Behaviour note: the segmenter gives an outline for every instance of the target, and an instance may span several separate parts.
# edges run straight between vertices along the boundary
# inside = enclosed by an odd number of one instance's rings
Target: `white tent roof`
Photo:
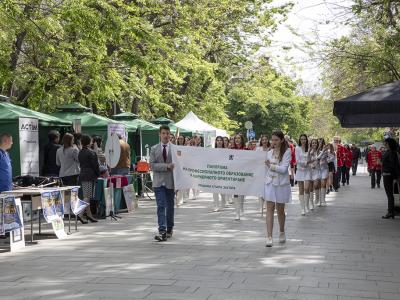
[[[205,122],[192,112],[189,112],[182,120],[174,124],[176,126],[183,129],[195,132],[215,132],[216,136],[228,136],[227,132],[223,129],[219,129]]]

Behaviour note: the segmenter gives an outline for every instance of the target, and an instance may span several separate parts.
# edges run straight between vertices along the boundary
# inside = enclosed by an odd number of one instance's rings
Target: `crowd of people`
[[[298,185],[300,212],[301,216],[308,216],[311,212],[316,210],[316,206],[327,206],[326,195],[332,192],[339,192],[340,187],[350,185],[350,171],[353,176],[357,176],[358,163],[362,156],[361,150],[355,145],[343,145],[340,137],[335,136],[330,144],[322,138],[309,138],[306,134],[302,134],[296,142],[279,131],[275,131],[269,138],[266,134],[261,135],[258,141],[252,140],[246,143],[243,135],[237,134],[230,138],[217,135],[214,148],[225,148],[238,150],[261,151],[266,151],[266,176],[264,197],[260,197],[260,210],[266,207],[267,235],[267,247],[274,245],[272,235],[275,209],[277,213],[280,231],[279,238],[279,243],[285,243],[286,239],[285,230],[285,204],[290,202],[292,198],[292,187]],[[217,212],[233,203],[235,210],[235,220],[239,220],[244,211],[245,196],[220,194],[214,193],[213,198],[213,211]],[[167,219],[173,219],[173,205],[168,209],[162,205],[167,202],[174,203],[173,196],[170,200],[166,199],[157,202],[161,208],[158,214],[162,221],[159,225],[159,233],[155,239],[163,242],[172,236],[173,225],[168,225]],[[164,126],[160,130],[162,146],[170,143],[182,146],[201,146],[201,139],[198,135],[192,138],[179,135],[175,137],[170,131],[168,127]],[[371,183],[375,175],[379,176],[385,156],[376,153],[373,146],[367,155],[368,167],[371,174]],[[386,180],[385,189],[388,195],[389,203],[388,213],[382,218],[389,218],[394,217],[393,187],[391,192],[389,186],[393,185],[393,181],[397,178],[392,169],[386,168]],[[190,190],[177,191],[175,203],[178,208],[189,199]],[[170,177],[174,167],[167,157],[165,161],[169,167],[159,176],[166,176],[170,170]],[[152,149],[153,154],[151,160],[153,172],[155,167],[156,155],[156,149]],[[387,149],[395,146],[390,146],[394,140],[386,140]],[[163,159],[160,153],[158,164],[163,164]],[[156,198],[163,198],[163,193],[156,193]],[[198,197],[198,191],[193,191],[193,198]],[[390,155],[391,164],[395,161],[393,155]],[[380,187],[379,180],[376,185]],[[379,162],[380,167],[376,167]],[[166,219],[162,219],[165,214]],[[158,188],[163,189],[162,185]]]
[[[279,131],[275,131],[269,136],[262,134],[258,141],[252,140],[247,142],[241,133],[230,137],[216,136],[214,148],[219,149],[229,149],[243,151],[265,151],[266,172],[264,196],[259,199],[261,212],[266,208],[267,237],[267,247],[273,246],[273,233],[274,215],[276,209],[280,228],[279,243],[285,243],[285,204],[292,200],[292,187],[298,185],[300,212],[301,216],[308,216],[319,207],[327,205],[326,195],[333,192],[338,192],[341,186],[350,185],[350,170],[355,177],[357,173],[358,162],[362,155],[361,150],[354,145],[342,145],[340,137],[335,136],[330,144],[322,138],[311,138],[303,133],[296,142]],[[81,186],[84,201],[89,202],[93,197],[97,178],[112,175],[128,175],[131,169],[130,147],[120,135],[121,154],[117,166],[111,170],[106,166],[101,137],[97,136],[64,134],[60,140],[60,132],[52,131],[48,134],[49,142],[44,148],[44,161],[42,175],[59,177],[64,185]],[[160,126],[160,143],[151,148],[150,163],[153,174],[153,187],[157,203],[158,233],[154,238],[159,241],[165,241],[172,236],[174,224],[174,208],[182,205],[188,200],[191,191],[195,200],[199,195],[199,190],[174,190],[173,167],[170,145],[198,147],[203,146],[201,137],[197,135],[192,137],[180,135],[174,136],[167,125]],[[378,150],[373,145],[363,153],[368,163],[368,168],[371,178],[371,188],[379,187],[382,177],[388,200],[388,212],[383,218],[394,218],[394,183],[400,176],[400,166],[398,157],[399,147],[395,139],[387,138],[385,142],[385,148]],[[0,136],[0,192],[12,189],[12,164],[7,152],[12,146],[12,136],[3,132]],[[244,212],[245,195],[230,195],[214,193],[213,198],[213,211],[217,212],[231,205],[235,208],[235,220],[239,221]],[[81,223],[96,222],[89,207],[77,218]]]

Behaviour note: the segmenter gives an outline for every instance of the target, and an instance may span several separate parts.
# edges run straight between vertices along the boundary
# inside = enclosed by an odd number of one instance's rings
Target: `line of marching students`
[[[305,134],[301,135],[297,143],[292,140],[280,131],[274,131],[269,138],[266,134],[261,135],[258,141],[253,140],[246,143],[245,139],[241,134],[237,134],[230,138],[218,136],[215,141],[215,148],[225,148],[241,150],[266,151],[266,176],[264,197],[260,197],[260,209],[266,208],[267,236],[267,247],[271,247],[273,243],[272,235],[275,209],[277,213],[280,232],[279,237],[279,243],[286,243],[285,226],[285,204],[292,201],[292,187],[298,184],[301,215],[306,216],[318,206],[326,206],[325,196],[333,191],[338,192],[341,186],[350,184],[350,170],[353,166],[353,174],[355,174],[352,150],[348,145],[342,145],[340,137],[334,137],[333,143],[326,143],[324,139],[310,138]],[[213,194],[213,211],[217,212],[232,203],[235,207],[235,220],[239,220],[244,211],[245,196],[239,195],[234,196],[219,194]],[[181,136],[176,137],[170,134],[170,142],[181,146],[201,146],[201,139],[198,135],[192,138]],[[189,197],[189,191],[177,191],[176,206],[181,206]],[[198,191],[193,191],[193,198],[198,197]]]

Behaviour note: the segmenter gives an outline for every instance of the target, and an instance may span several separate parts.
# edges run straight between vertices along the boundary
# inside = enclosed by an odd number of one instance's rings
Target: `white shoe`
[[[305,216],[306,212],[305,209],[305,202],[304,195],[299,195],[299,199],[301,208],[301,215],[304,216]]]
[[[236,221],[240,221],[240,214],[237,213],[235,219]]]
[[[310,199],[310,194],[305,194],[305,207],[306,213],[310,213],[309,201]]]
[[[310,197],[311,211],[313,211],[315,207],[314,204],[314,193],[310,193]]]
[[[286,241],[286,239],[285,232],[281,232],[279,236],[279,243],[285,243]]]
[[[213,212],[219,212],[219,208],[214,208]]]
[[[302,209],[301,214],[303,216],[307,215],[306,214],[306,210],[304,209]]]
[[[266,247],[272,247],[273,243],[273,241],[272,237],[269,237],[267,238]]]

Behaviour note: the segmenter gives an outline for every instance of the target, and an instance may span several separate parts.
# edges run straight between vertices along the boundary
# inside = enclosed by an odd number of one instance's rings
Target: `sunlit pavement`
[[[265,248],[265,220],[259,215],[257,199],[246,199],[245,215],[240,222],[234,221],[233,207],[217,213],[212,212],[212,195],[202,193],[200,199],[190,201],[176,211],[176,224],[174,236],[169,242],[158,243],[153,240],[156,227],[155,207],[153,202],[147,200],[140,203],[140,209],[132,215],[124,214],[118,222],[107,220],[94,225],[81,225],[78,231],[65,240],[43,240],[36,246],[29,247],[16,254],[0,253],[0,299],[234,299],[400,299],[400,220],[382,220],[381,216],[386,212],[386,201],[383,189],[371,190],[368,175],[351,177],[351,185],[327,196],[328,207],[318,208],[308,217],[301,217],[295,188],[293,203],[288,206],[287,223],[287,244],[278,245],[278,228],[275,228],[275,243],[273,248]]]

